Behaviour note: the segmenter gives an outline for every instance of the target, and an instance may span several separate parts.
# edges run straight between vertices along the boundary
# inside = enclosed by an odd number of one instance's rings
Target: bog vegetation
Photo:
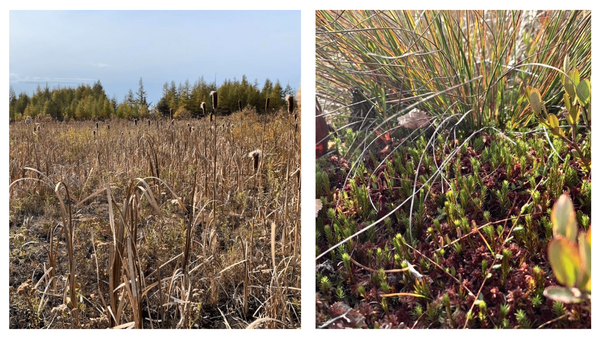
[[[10,237],[9,269],[10,328],[300,328],[300,115],[296,109],[291,113],[284,108],[265,115],[247,108],[227,116],[213,115],[200,119],[177,120],[157,119],[63,122],[34,119],[32,123],[19,122],[10,124]]]
[[[317,98],[331,130],[316,140],[329,140],[326,154],[317,160],[316,181],[317,327],[322,328],[591,328],[591,81],[591,11],[317,11]]]

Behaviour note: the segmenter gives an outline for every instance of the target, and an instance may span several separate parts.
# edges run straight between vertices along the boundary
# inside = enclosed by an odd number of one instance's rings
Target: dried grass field
[[[283,110],[273,114],[260,115],[250,109],[226,116],[189,120],[118,120],[74,122],[40,121],[11,123],[10,128],[9,294],[10,328],[300,328],[300,286],[300,116]]]

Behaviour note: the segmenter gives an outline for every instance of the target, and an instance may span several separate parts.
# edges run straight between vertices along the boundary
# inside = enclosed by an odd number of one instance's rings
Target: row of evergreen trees
[[[47,115],[59,120],[68,119],[107,118],[115,114],[116,104],[116,100],[109,100],[106,95],[100,81],[96,81],[93,86],[85,85],[81,85],[76,88],[59,88],[51,90],[47,84],[43,89],[38,85],[36,92],[30,97],[25,93],[22,93],[17,97],[12,87],[10,88],[9,99],[9,112],[11,120],[18,120],[29,116],[34,117],[38,115]]]
[[[222,85],[218,88],[218,102],[217,113],[224,113],[237,111],[240,103],[243,108],[248,107],[252,107],[263,113],[265,104],[267,98],[270,98],[270,109],[277,110],[285,105],[285,96],[293,94],[293,90],[288,84],[284,90],[278,81],[274,84],[267,78],[261,90],[256,80],[252,85],[244,75],[241,81],[237,80],[225,80]],[[197,117],[203,114],[201,106],[202,102],[206,102],[206,108],[208,111],[203,113],[212,112],[214,108],[211,103],[210,92],[217,89],[215,83],[207,84],[202,77],[191,86],[188,80],[183,84],[176,86],[173,80],[170,84],[166,82],[163,86],[163,95],[156,107],[157,111],[165,115],[172,113],[176,117],[188,114],[193,117]]]
[[[43,89],[39,86],[31,97],[25,93],[21,93],[17,96],[11,86],[9,94],[9,112],[11,121],[19,120],[30,116],[47,115],[58,120],[68,119],[125,118],[141,118],[153,113],[169,116],[172,112],[175,118],[187,116],[198,117],[202,114],[201,103],[206,102],[208,113],[213,111],[209,95],[211,91],[217,90],[216,83],[207,84],[202,77],[191,86],[188,80],[183,84],[176,86],[174,82],[163,84],[163,96],[155,106],[148,102],[141,77],[138,91],[134,94],[131,88],[121,103],[117,102],[116,97],[108,98],[99,80],[92,85],[82,84],[75,88],[59,88],[50,89],[47,84]],[[270,98],[270,108],[277,109],[285,105],[285,95],[293,94],[293,90],[288,84],[284,90],[278,81],[274,84],[267,78],[262,89],[258,89],[258,83],[250,84],[244,74],[241,81],[235,80],[225,80],[218,90],[219,97],[217,113],[235,112],[238,108],[238,100],[245,107],[249,106],[255,108],[259,111],[264,111],[265,98]]]

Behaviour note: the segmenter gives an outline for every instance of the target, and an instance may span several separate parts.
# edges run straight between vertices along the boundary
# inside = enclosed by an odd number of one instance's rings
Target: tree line
[[[57,120],[70,119],[103,118],[107,118],[115,115],[116,105],[116,100],[112,100],[108,99],[100,82],[99,80],[92,85],[83,84],[75,88],[57,88],[50,90],[47,84],[43,89],[38,85],[35,93],[30,97],[25,93],[20,93],[17,97],[11,85],[9,95],[9,112],[11,120],[17,120],[28,117],[35,117],[39,115],[48,115]]]
[[[204,114],[214,112],[210,98],[210,91],[218,90],[218,106],[216,110],[216,114],[225,114],[236,111],[241,108],[251,107],[260,112],[264,112],[266,99],[270,99],[269,109],[277,110],[285,105],[285,95],[293,95],[293,90],[288,84],[284,89],[277,80],[275,84],[267,78],[261,90],[257,81],[250,83],[244,74],[241,80],[225,80],[218,89],[215,83],[207,84],[201,76],[192,86],[188,80],[176,86],[175,81],[167,82],[163,85],[163,94],[158,103],[152,106],[152,102],[147,102],[147,96],[141,77],[138,90],[135,94],[131,89],[120,103],[115,96],[109,99],[99,79],[91,85],[83,83],[76,88],[67,87],[50,89],[48,85],[43,88],[39,85],[31,97],[26,93],[21,93],[17,96],[11,85],[9,93],[9,113],[11,121],[23,119],[29,116],[33,118],[39,115],[46,115],[58,120],[122,118],[142,118],[151,115],[171,116],[175,118],[190,117],[200,117]],[[206,113],[201,109],[204,101],[206,106]]]
[[[266,99],[270,99],[269,109],[277,110],[285,105],[285,95],[293,95],[293,90],[288,84],[284,89],[278,81],[274,83],[267,78],[261,90],[257,81],[250,83],[244,74],[241,80],[225,80],[218,89],[218,101],[217,114],[224,114],[235,111],[241,108],[251,107],[260,112],[264,112]],[[187,116],[196,117],[214,111],[210,97],[210,92],[217,89],[215,83],[207,84],[201,76],[192,86],[187,79],[183,84],[176,85],[174,81],[166,82],[163,86],[163,95],[156,106],[156,110],[164,116],[173,113],[174,117]],[[204,101],[206,105],[206,113],[201,109]]]

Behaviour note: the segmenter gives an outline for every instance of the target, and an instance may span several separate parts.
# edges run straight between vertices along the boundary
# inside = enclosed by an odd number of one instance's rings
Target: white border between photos
[[[593,31],[592,40],[598,33],[595,6],[592,2],[538,1],[504,1],[495,3],[491,2],[471,1],[452,2],[438,0],[414,2],[400,1],[358,1],[354,0],[340,1],[317,1],[313,0],[292,2],[272,1],[176,1],[117,1],[111,0],[99,2],[51,1],[32,0],[20,2],[12,1],[4,1],[0,21],[2,29],[3,53],[4,66],[3,71],[2,92],[8,93],[8,10],[13,9],[192,9],[245,9],[249,10],[268,9],[301,10],[302,40],[302,92],[304,117],[302,121],[302,239],[302,330],[256,330],[244,334],[250,337],[279,337],[283,334],[291,338],[304,337],[326,337],[329,331],[315,329],[315,294],[314,261],[315,257],[314,232],[314,211],[315,161],[314,157],[315,121],[311,116],[314,109],[315,85],[315,18],[314,14],[316,9],[522,9],[565,9],[565,6],[577,6],[586,9],[592,8]],[[1,154],[5,160],[0,172],[0,177],[4,177],[2,218],[8,221],[8,160],[8,123],[1,123],[1,134],[5,136]],[[428,336],[439,335],[440,331],[399,331],[375,332],[360,330],[351,330],[335,333],[351,337],[363,337],[367,335],[409,335]],[[34,331],[12,331],[8,332],[9,337],[20,335],[30,336],[37,335],[82,335],[81,331],[52,330],[44,332]],[[175,332],[179,336],[214,336],[227,334],[218,330],[186,330]],[[469,330],[444,332],[443,334],[454,334],[463,336],[486,335],[506,335],[500,330],[484,332]],[[8,330],[8,294],[5,290],[2,295],[4,301],[3,312],[3,329]],[[600,321],[595,314],[592,318],[592,330],[577,331],[578,335],[589,336],[600,327]],[[146,335],[160,337],[171,333],[155,330],[142,333]],[[4,114],[7,115],[8,95],[2,95],[1,100]],[[592,191],[593,206],[597,206],[600,200],[597,188]],[[86,335],[98,336],[107,334],[97,330],[82,332]],[[109,334],[129,336],[142,334],[120,331]],[[3,252],[8,251],[8,239],[6,234],[2,243]],[[4,259],[2,263],[5,279],[8,271],[7,259]],[[599,262],[598,257],[599,247],[593,250],[594,262]],[[598,278],[594,276],[594,289],[600,290]],[[597,136],[592,136],[593,149],[597,149]],[[594,232],[593,243],[598,242],[598,235]],[[509,333],[520,335],[525,331],[520,330]],[[594,99],[597,99],[597,91],[593,91]],[[596,263],[593,271],[600,265]],[[597,44],[592,43],[592,48]],[[592,53],[593,57],[598,53]]]

